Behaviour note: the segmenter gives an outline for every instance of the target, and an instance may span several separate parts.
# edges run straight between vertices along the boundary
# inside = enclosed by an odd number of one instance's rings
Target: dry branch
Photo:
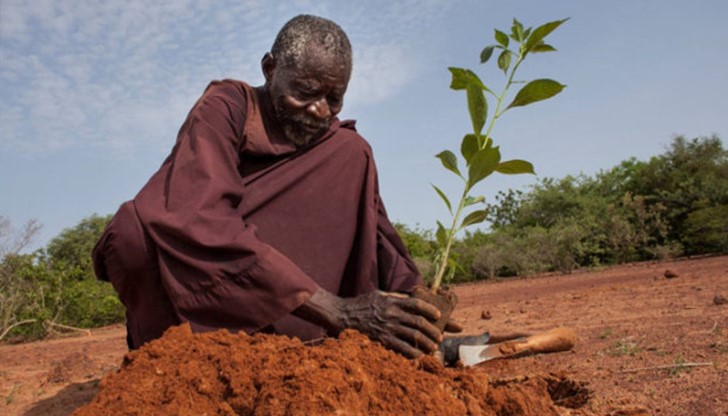
[[[31,323],[33,323],[37,321],[36,319],[27,319],[15,323],[7,327],[0,335],[0,341],[14,328],[21,325]]]
[[[84,328],[80,328],[61,324],[50,321],[47,321],[50,330],[52,327],[56,327],[67,330],[81,332],[85,332],[87,335],[91,335],[91,330]]]
[[[628,369],[621,370],[620,373],[631,373],[635,372],[652,370],[675,369],[691,367],[711,366],[715,364],[711,362],[703,362],[701,363],[684,363],[678,364],[657,366],[636,368]]]

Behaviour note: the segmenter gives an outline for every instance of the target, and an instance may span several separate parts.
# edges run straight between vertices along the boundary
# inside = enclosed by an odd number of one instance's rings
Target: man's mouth
[[[324,129],[328,127],[328,122],[326,123],[310,124],[306,123],[302,123],[300,124],[303,128],[304,129],[310,132],[317,132]]]

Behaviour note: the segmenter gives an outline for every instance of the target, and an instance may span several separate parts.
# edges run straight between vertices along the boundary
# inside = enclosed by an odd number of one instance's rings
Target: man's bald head
[[[299,68],[310,51],[309,47],[313,47],[324,54],[326,59],[339,59],[339,64],[347,68],[350,73],[352,66],[352,49],[348,37],[340,26],[328,19],[310,15],[299,15],[288,21],[279,32],[271,49],[271,53],[280,66],[291,68]]]

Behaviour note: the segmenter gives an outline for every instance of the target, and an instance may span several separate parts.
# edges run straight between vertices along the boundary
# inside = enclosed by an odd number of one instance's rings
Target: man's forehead
[[[302,57],[302,65],[308,64],[320,66],[322,65],[331,68],[340,68],[345,69],[350,66],[350,62],[340,54],[333,50],[315,42],[309,42],[303,50]]]
[[[295,78],[304,79],[311,78],[322,79],[341,78],[348,79],[351,71],[350,63],[335,54],[313,48],[310,53],[304,54],[299,62],[293,66],[285,69]]]

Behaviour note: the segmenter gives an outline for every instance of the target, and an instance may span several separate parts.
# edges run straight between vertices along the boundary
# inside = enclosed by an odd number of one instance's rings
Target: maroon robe
[[[111,281],[127,309],[128,333],[135,347],[159,336],[171,325],[188,321],[196,332],[221,328],[251,332],[263,330],[309,339],[325,335],[324,329],[290,314],[320,288],[346,298],[378,289],[407,292],[422,279],[389,220],[378,192],[377,174],[370,146],[355,131],[353,122],[340,122],[334,117],[326,134],[300,150],[264,122],[272,110],[260,100],[262,92],[238,81],[227,80],[211,83],[191,111],[181,129],[174,150],[134,199],[122,205],[93,251],[96,274],[101,279]]]

